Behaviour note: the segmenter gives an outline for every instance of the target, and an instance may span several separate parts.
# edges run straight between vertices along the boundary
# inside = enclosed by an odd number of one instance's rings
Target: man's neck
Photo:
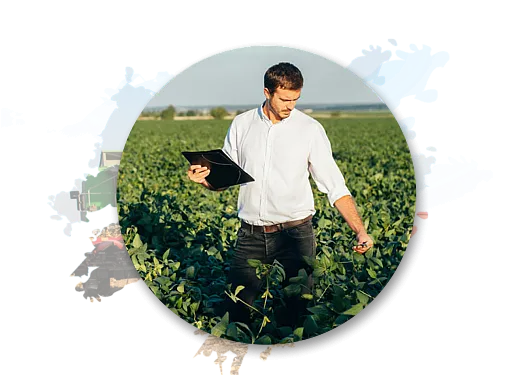
[[[281,121],[281,118],[275,113],[271,110],[268,100],[266,100],[263,105],[262,108],[262,110],[263,112],[272,123],[273,125]]]

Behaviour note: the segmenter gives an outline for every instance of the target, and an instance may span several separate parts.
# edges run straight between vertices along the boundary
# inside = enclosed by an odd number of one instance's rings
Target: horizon
[[[383,107],[390,111],[384,102],[375,103],[371,102],[360,103],[305,103],[296,105],[295,109],[303,110],[310,109],[333,108],[338,110],[355,107]],[[210,109],[219,107],[248,110],[258,108],[261,104],[225,104],[203,105],[176,105],[172,103],[165,105],[152,107],[146,106],[143,111],[161,110],[166,108],[171,105],[177,110],[182,109]]]

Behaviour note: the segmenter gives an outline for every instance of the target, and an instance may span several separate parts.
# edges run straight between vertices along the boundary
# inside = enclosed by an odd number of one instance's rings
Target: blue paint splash
[[[389,61],[384,62],[379,71],[379,76],[373,80],[367,81],[368,85],[379,95],[390,109],[399,108],[403,100],[411,96],[420,102],[427,103],[432,103],[436,101],[438,97],[438,90],[434,88],[428,88],[426,87],[434,71],[439,68],[443,68],[450,60],[450,52],[445,50],[436,52],[432,54],[432,49],[429,45],[425,44],[420,49],[415,43],[410,43],[410,52],[400,49],[395,49],[395,58]]]
[[[370,86],[379,93],[390,110],[395,110],[403,99],[411,96],[415,99],[425,103],[431,103],[437,100],[439,93],[434,89],[426,90],[426,86],[435,69],[444,67],[449,59],[449,54],[443,51],[434,53],[429,46],[418,47],[414,44],[410,44],[408,51],[393,49],[383,50],[381,46],[369,46],[369,50],[363,50],[362,55],[353,60],[348,68],[363,79]],[[449,163],[436,164],[436,158],[432,153],[436,153],[437,147],[429,146],[424,150],[415,149],[412,141],[416,135],[414,129],[416,120],[412,116],[398,121],[409,145],[414,167],[416,179],[417,206],[423,205],[424,192],[428,188],[428,200],[427,205],[431,207],[443,204],[461,197],[476,188],[478,184],[491,178],[493,173],[489,170],[482,170],[475,161],[458,160],[450,157]],[[394,47],[398,44],[394,38],[387,41]],[[393,55],[397,58],[392,60]],[[429,185],[426,181],[428,176]]]
[[[26,122],[23,117],[23,112],[16,112],[9,108],[0,108],[0,128],[9,128],[13,126],[25,126]]]
[[[414,129],[417,122],[416,121],[416,117],[414,116],[408,116],[403,118],[399,121],[401,124],[402,125],[406,125],[406,130],[410,131],[410,130]]]
[[[467,160],[463,157],[459,158],[455,158],[449,157],[449,163],[437,163],[432,168],[432,175],[431,181],[428,186],[430,195],[429,193],[428,203],[432,206],[438,206],[459,199],[468,193],[476,189],[477,185],[482,182],[488,181],[492,178],[493,174],[491,170],[485,170],[481,169],[477,161],[473,160]]]
[[[135,72],[131,74],[130,79],[124,78],[120,80],[116,87],[104,90],[104,95],[101,99],[101,104],[88,113],[79,121],[74,124],[67,125],[58,132],[65,137],[72,138],[76,138],[85,135],[90,135],[101,144],[104,142],[100,135],[106,125],[109,118],[117,107],[117,104],[111,98],[116,94],[124,87],[129,84],[135,87],[144,87],[151,91],[152,96],[166,83],[175,75],[165,70],[159,70],[152,78],[147,79],[140,73]],[[87,217],[87,222],[71,222],[67,221],[67,225],[90,224],[90,218]],[[47,129],[46,134],[55,133],[55,129]],[[57,218],[61,216],[61,221],[66,219],[55,210]],[[102,211],[111,205],[100,208]],[[72,237],[64,233],[65,238]]]
[[[105,89],[103,98],[101,96],[101,104],[95,108],[82,119],[74,124],[66,125],[63,129],[59,131],[62,136],[69,138],[76,138],[83,135],[91,135],[99,144],[103,142],[100,135],[104,128],[111,114],[117,108],[117,104],[112,100],[112,96],[116,94],[125,86],[129,84],[135,87],[143,87],[148,89],[152,92],[152,96],[167,82],[173,77],[173,73],[163,70],[159,70],[154,77],[147,79],[140,73],[133,73],[130,79],[123,78],[114,89]]]

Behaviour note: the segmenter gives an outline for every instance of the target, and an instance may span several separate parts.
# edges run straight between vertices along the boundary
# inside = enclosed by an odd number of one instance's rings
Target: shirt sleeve
[[[237,139],[236,122],[234,118],[229,128],[226,136],[224,142],[223,150],[234,162],[238,164],[238,154]]]
[[[335,161],[333,157],[330,142],[322,125],[317,122],[317,128],[311,143],[309,158],[309,171],[319,190],[327,195],[330,204],[333,208],[335,201],[344,196],[351,194],[345,183],[345,179]]]

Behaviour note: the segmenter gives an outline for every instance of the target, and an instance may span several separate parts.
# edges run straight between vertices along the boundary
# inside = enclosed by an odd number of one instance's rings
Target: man
[[[308,177],[310,173],[320,191],[327,194],[328,202],[336,208],[356,234],[358,243],[353,249],[362,254],[374,244],[364,227],[343,177],[333,158],[331,147],[323,126],[319,122],[295,108],[303,86],[303,78],[299,69],[290,63],[280,63],[268,69],[264,76],[264,94],[266,99],[260,107],[240,114],[232,121],[225,140],[223,150],[242,168],[254,177],[256,181],[240,186],[238,202],[238,216],[242,221],[228,279],[234,287],[241,285],[246,287],[238,295],[251,306],[262,285],[253,268],[248,264],[247,259],[257,259],[269,265],[276,259],[284,266],[287,282],[289,278],[296,276],[301,268],[310,271],[302,256],[316,257],[316,243],[311,219],[315,212],[313,195]],[[215,190],[205,179],[211,172],[205,167],[193,164],[188,171],[189,179],[201,184],[208,189]],[[285,318],[296,319],[306,306],[301,300],[292,302],[293,310]],[[248,321],[248,310],[237,308],[230,313],[233,321]],[[311,290],[313,285],[312,277],[308,277],[307,287]]]

